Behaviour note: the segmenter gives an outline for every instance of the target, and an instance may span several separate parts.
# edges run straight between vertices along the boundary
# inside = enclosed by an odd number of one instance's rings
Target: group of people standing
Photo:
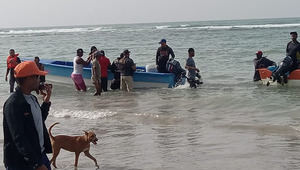
[[[270,66],[276,66],[275,71],[274,69],[271,78],[274,81],[276,81],[281,84],[286,83],[287,83],[287,78],[289,74],[290,73],[296,69],[300,68],[300,44],[297,40],[298,35],[297,32],[290,32],[291,40],[287,45],[286,50],[286,56],[279,65],[278,67],[275,62],[270,60],[265,57],[263,57],[263,52],[259,50],[256,54],[256,58],[254,60],[255,73],[253,79],[254,81],[258,81],[261,80],[259,73],[257,69],[262,68],[266,68]]]
[[[88,66],[91,62],[91,69],[92,75],[91,79],[93,84],[95,85],[96,91],[94,95],[101,95],[102,91],[106,92],[108,84],[108,71],[109,69],[115,74],[113,82],[111,84],[111,89],[121,89],[125,91],[132,91],[133,87],[133,74],[136,69],[136,65],[130,57],[130,50],[124,50],[118,58],[111,64],[110,60],[105,56],[105,52],[102,50],[99,51],[95,46],[92,46],[88,57],[85,61],[82,57],[84,52],[81,48],[77,50],[77,56],[73,60],[73,71],[71,77],[74,83],[77,90],[80,91],[86,91],[86,85],[83,78],[83,67]]]

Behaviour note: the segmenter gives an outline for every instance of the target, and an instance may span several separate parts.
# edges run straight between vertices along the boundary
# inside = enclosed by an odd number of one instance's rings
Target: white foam
[[[65,109],[61,110],[55,110],[50,112],[49,115],[54,116],[52,117],[65,118],[71,118],[69,117],[75,118],[92,119],[99,119],[113,116],[117,114],[118,113],[107,110],[88,111],[80,110],[74,110]]]
[[[249,29],[262,28],[260,29],[269,28],[278,28],[295,27],[300,27],[300,23],[297,23],[293,24],[271,24],[253,25],[217,25],[199,26],[192,26],[187,24],[178,26],[179,27],[172,27],[167,25],[163,26],[156,26],[156,29],[192,29],[209,30],[220,30],[237,29]]]
[[[162,26],[156,26],[156,29],[165,29],[171,27],[169,25],[166,25]]]
[[[51,33],[68,33],[85,32],[89,32],[106,31],[112,31],[116,30],[111,28],[95,27],[87,27],[85,28],[62,28],[44,29],[36,29],[18,30],[0,31],[0,35],[6,35],[23,34],[34,34]]]

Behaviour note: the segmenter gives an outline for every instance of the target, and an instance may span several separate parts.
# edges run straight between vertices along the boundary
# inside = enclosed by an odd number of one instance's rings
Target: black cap
[[[131,52],[127,49],[123,51],[123,54],[129,54]]]
[[[81,49],[77,49],[77,53],[83,53],[84,52],[83,49],[79,48]]]
[[[166,39],[161,39],[161,42],[160,40],[159,44],[166,43]]]
[[[290,32],[290,35],[297,35],[297,32]]]

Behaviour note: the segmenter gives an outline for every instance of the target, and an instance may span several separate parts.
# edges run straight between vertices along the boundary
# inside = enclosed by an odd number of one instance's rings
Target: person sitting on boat
[[[119,67],[121,74],[121,81],[120,86],[121,90],[129,92],[132,91],[133,87],[133,75],[136,70],[136,66],[133,60],[129,57],[130,55],[130,51],[127,49],[123,51],[124,57],[120,59],[119,63]]]
[[[297,36],[297,32],[290,32],[291,40],[287,45],[286,52],[287,57],[291,51],[292,52],[293,49],[297,47],[296,46],[300,44],[297,40],[298,34]]]
[[[172,58],[170,58],[167,63],[166,65],[167,71],[174,74],[175,76],[174,80],[175,84],[175,87],[181,84],[179,83],[182,83],[182,78],[185,77],[186,77],[186,70],[184,70],[181,66],[179,62]]]
[[[272,74],[271,79],[274,81],[276,81],[281,84],[283,83],[287,83],[287,78],[289,73],[290,73],[299,67],[298,59],[296,58],[300,58],[300,44],[298,44],[293,50],[289,52],[288,56],[285,57],[278,67]],[[281,77],[283,77],[283,81],[282,79]]]
[[[166,39],[162,39],[162,40],[158,43],[162,45],[157,49],[156,58],[156,63],[158,71],[158,72],[165,73],[167,72],[165,66],[167,61],[168,61],[170,54],[174,60],[175,56],[175,55],[171,47],[169,47],[166,43]]]
[[[92,66],[91,68],[92,72],[92,76],[91,78],[92,82],[95,86],[96,92],[95,91],[94,96],[101,95],[101,67],[98,61],[99,61],[99,60],[101,56],[101,52],[99,51],[98,51],[93,55],[92,59],[91,64],[92,62]]]
[[[276,63],[273,61],[272,61],[265,57],[263,57],[263,52],[261,51],[257,51],[256,53],[256,57],[253,61],[254,63],[255,71],[253,79],[253,81],[257,81],[261,80],[261,78],[259,74],[259,71],[256,69],[265,68],[266,68],[270,66],[276,66]]]
[[[119,57],[113,61],[112,65],[111,66],[111,71],[114,75],[114,77],[112,81],[111,82],[111,86],[109,87],[113,90],[120,89],[120,73],[119,64],[120,58],[121,60],[124,56],[124,55],[122,52],[120,55],[120,57]]]
[[[102,91],[106,92],[107,91],[108,77],[108,70],[111,66],[110,60],[105,56],[105,53],[102,49],[99,54],[100,54],[100,58],[98,59],[99,63],[101,66],[101,87]]]
[[[74,83],[77,90],[80,91],[86,91],[86,86],[82,75],[83,73],[83,68],[84,66],[88,66],[91,60],[91,56],[90,58],[89,56],[85,62],[82,58],[83,54],[84,53],[82,49],[78,49],[77,51],[77,55],[73,60],[73,71],[71,75],[71,77]]]
[[[186,64],[185,68],[188,69],[189,73],[188,74],[188,78],[187,78],[191,88],[196,88],[198,84],[203,84],[203,82],[201,80],[201,75],[199,74],[200,70],[197,68],[196,67],[195,63],[193,59],[194,55],[195,57],[195,52],[193,48],[189,48],[188,50],[188,54],[189,56],[187,60],[186,59]],[[197,81],[196,79],[197,76]]]

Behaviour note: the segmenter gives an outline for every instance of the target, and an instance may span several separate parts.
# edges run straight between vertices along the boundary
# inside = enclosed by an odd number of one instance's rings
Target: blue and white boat
[[[144,67],[137,67],[137,71],[135,72],[133,77],[134,83],[134,88],[171,88],[175,86],[174,75],[175,74],[169,73],[146,72],[146,68]],[[57,61],[41,59],[40,61],[44,66],[45,70],[48,71],[48,75],[46,76],[46,80],[48,81],[67,84],[73,84],[73,82],[70,76],[73,71],[73,62],[61,61]],[[83,77],[87,86],[93,86],[92,82],[91,81],[91,68],[89,65],[88,67],[84,67],[83,72]],[[113,74],[109,70],[108,73],[108,86],[110,86],[110,83],[113,78]]]

